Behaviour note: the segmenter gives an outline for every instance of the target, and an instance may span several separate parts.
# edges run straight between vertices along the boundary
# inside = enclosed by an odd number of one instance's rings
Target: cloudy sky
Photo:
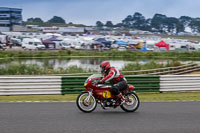
[[[72,22],[78,24],[95,25],[96,21],[101,21],[104,23],[107,21],[111,21],[115,24],[121,22],[125,17],[129,15],[133,15],[135,12],[139,12],[143,14],[147,18],[152,18],[155,13],[160,13],[168,16],[169,17],[179,17],[185,15],[193,17],[200,17],[200,0],[0,0],[0,6],[2,7],[23,8],[23,20],[32,17],[39,17],[46,21],[55,16],[59,16],[65,19],[67,23]]]

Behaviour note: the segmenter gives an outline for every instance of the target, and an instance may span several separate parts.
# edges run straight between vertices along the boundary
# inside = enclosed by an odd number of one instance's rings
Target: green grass
[[[139,97],[140,97],[141,101],[194,101],[192,100],[196,101],[199,101],[200,99],[200,91],[187,91],[189,92],[184,91],[182,92],[171,92],[155,93],[138,93]]]
[[[12,96],[0,96],[0,102],[18,101],[74,101],[76,99],[77,95],[78,94],[70,94],[66,95],[28,95]]]
[[[158,93],[147,93],[149,92],[143,93],[141,92],[137,93],[141,101],[199,101],[200,99],[200,91],[191,91],[187,92],[186,91],[182,92],[170,92]],[[79,94],[69,94],[65,95],[30,95],[12,96],[0,96],[0,102],[4,102],[19,101],[75,101],[78,95]]]
[[[62,50],[60,51],[0,51],[0,58],[39,58],[46,57],[50,58],[56,57],[61,58],[66,57],[70,58],[71,57],[103,57],[120,58],[124,58],[135,59],[142,58],[144,57],[149,59],[162,58],[180,59],[184,59],[193,58],[200,59],[200,51],[188,52],[179,52],[175,51],[165,52],[152,52],[130,51],[119,51],[115,50],[103,51],[85,51],[67,50]]]

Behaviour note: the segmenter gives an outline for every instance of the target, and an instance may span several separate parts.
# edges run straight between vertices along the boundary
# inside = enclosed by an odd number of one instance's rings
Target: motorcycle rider
[[[98,83],[104,84],[104,83],[109,81],[112,86],[111,89],[111,94],[112,92],[115,96],[116,94],[116,102],[114,106],[115,107],[125,102],[125,100],[121,92],[119,91],[121,91],[128,88],[128,85],[126,80],[119,70],[114,67],[111,67],[109,62],[105,61],[104,61],[100,64],[101,72],[103,75],[104,73],[104,78]],[[120,104],[120,102],[121,98],[122,100]]]

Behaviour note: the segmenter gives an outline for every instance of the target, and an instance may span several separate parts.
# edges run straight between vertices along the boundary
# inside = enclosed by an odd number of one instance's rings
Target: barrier
[[[57,76],[0,76],[0,95],[25,95],[46,94],[73,94],[80,93],[80,91],[85,90],[84,86],[83,85],[85,81],[88,77],[86,76],[63,76],[65,77]],[[159,91],[160,88],[159,83],[159,76],[126,76],[127,79],[129,83],[134,85],[136,87],[136,91],[155,92]]]
[[[39,94],[61,94],[61,76],[0,76],[0,95],[27,95],[32,94],[30,95]]]
[[[80,91],[85,90],[84,86],[83,85],[85,81],[87,78],[87,76],[0,76],[0,95],[25,95],[46,94],[73,94],[80,93]],[[135,91],[140,92],[155,92],[176,91],[200,90],[200,75],[159,75],[161,76],[155,75],[138,75],[132,76],[128,75],[130,76],[125,76],[129,84],[131,84],[135,86]]]
[[[131,84],[135,86],[135,90],[137,91],[144,92],[158,92],[160,88],[159,84],[160,84],[159,76],[148,75],[146,76],[125,76],[129,84]],[[86,76],[65,76],[63,77],[62,78],[62,94],[80,93],[80,91],[84,90],[83,84],[88,77]]]
[[[197,64],[196,64],[190,63],[192,64],[188,64],[174,67],[169,67],[154,69],[143,70],[131,71],[123,71],[122,73],[126,75],[128,74],[135,75],[148,75],[146,74],[151,75],[164,75],[168,74],[177,75],[188,73],[189,73],[200,70],[200,66]]]
[[[163,75],[161,76],[160,77],[160,90],[161,92],[168,91],[183,91],[196,90],[200,90],[200,75]]]

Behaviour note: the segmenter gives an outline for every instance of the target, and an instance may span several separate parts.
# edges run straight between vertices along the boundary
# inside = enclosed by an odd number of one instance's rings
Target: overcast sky
[[[152,18],[155,13],[158,13],[166,15],[169,17],[179,17],[184,15],[194,17],[200,17],[200,0],[0,0],[0,7],[23,8],[22,16],[23,14],[23,20],[27,20],[27,18],[34,17],[39,17],[45,21],[49,20],[54,16],[59,16],[65,19],[66,23],[72,22],[78,24],[95,25],[96,21],[101,21],[104,23],[107,21],[112,21],[114,24],[119,23],[128,15],[132,15],[136,12],[140,12],[147,18]]]

